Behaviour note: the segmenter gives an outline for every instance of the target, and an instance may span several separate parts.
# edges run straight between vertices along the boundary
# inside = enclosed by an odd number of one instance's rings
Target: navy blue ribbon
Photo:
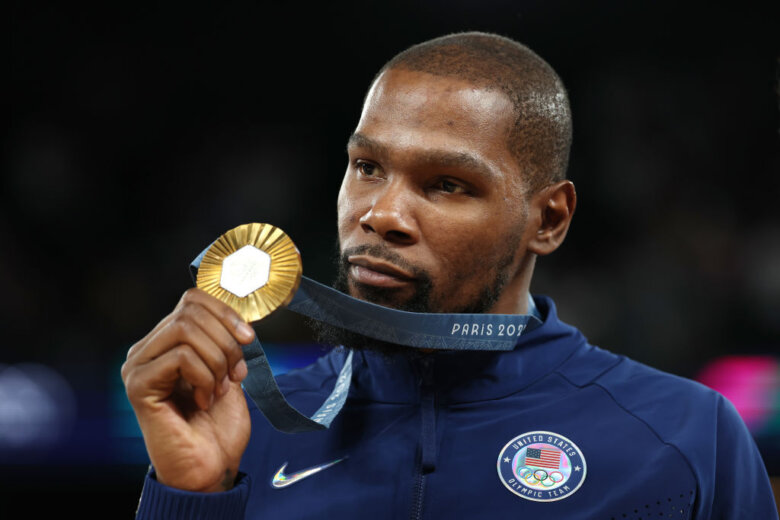
[[[395,344],[425,349],[508,351],[514,348],[521,334],[541,325],[541,318],[532,299],[529,295],[529,315],[416,313],[392,309],[357,299],[303,276],[300,286],[287,308],[299,314],[369,337]],[[256,339],[243,349],[249,372],[243,383],[244,388],[256,405],[276,429],[288,433],[303,432],[327,428],[343,406],[351,384],[352,356],[351,350],[341,370],[333,391],[320,408],[310,417],[305,416],[288,403],[277,386],[260,342]],[[197,271],[207,248],[189,265],[194,282],[197,278]]]

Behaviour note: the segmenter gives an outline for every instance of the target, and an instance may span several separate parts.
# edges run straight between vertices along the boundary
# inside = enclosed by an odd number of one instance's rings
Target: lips
[[[368,285],[387,288],[404,286],[414,281],[414,277],[410,274],[402,269],[385,261],[364,255],[355,255],[347,258],[350,264],[349,273],[351,278],[356,282]]]

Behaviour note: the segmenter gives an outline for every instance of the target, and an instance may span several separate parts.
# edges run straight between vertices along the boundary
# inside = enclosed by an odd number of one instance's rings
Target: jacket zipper
[[[421,456],[420,463],[417,467],[417,472],[413,491],[411,519],[418,520],[422,518],[423,501],[425,488],[425,479],[427,474],[435,470],[437,450],[436,435],[436,408],[432,369],[432,358],[423,358],[420,363],[421,381]]]
[[[422,472],[422,468],[418,465],[418,471],[415,480],[412,503],[411,520],[420,520],[422,517],[422,512],[423,498],[425,483],[425,476]]]

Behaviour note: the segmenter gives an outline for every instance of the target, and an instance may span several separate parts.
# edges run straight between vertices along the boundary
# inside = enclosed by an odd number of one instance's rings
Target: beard
[[[402,302],[397,302],[395,296],[396,290],[368,285],[353,281],[354,286],[358,287],[364,299],[370,302],[404,311],[424,313],[442,312],[432,304],[434,284],[428,272],[407,262],[399,255],[384,245],[364,245],[339,252],[336,258],[337,275],[332,287],[349,295],[349,285],[348,272],[350,265],[347,258],[352,255],[367,254],[388,261],[412,274],[415,281],[415,290],[411,297]],[[340,328],[327,323],[309,319],[309,324],[313,331],[318,342],[325,345],[341,346],[356,350],[379,352],[387,357],[400,354],[413,357],[425,355],[424,351],[416,348],[390,343]],[[450,312],[459,313],[485,313],[496,303],[509,279],[508,268],[514,259],[514,248],[511,247],[496,265],[494,276],[473,300]]]

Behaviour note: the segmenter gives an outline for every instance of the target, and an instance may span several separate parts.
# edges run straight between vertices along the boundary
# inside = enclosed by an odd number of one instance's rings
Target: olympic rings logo
[[[517,471],[518,477],[522,479],[526,485],[533,487],[543,487],[550,488],[562,482],[565,477],[560,471],[555,471],[549,472],[543,469],[536,469],[526,466],[524,466]]]

